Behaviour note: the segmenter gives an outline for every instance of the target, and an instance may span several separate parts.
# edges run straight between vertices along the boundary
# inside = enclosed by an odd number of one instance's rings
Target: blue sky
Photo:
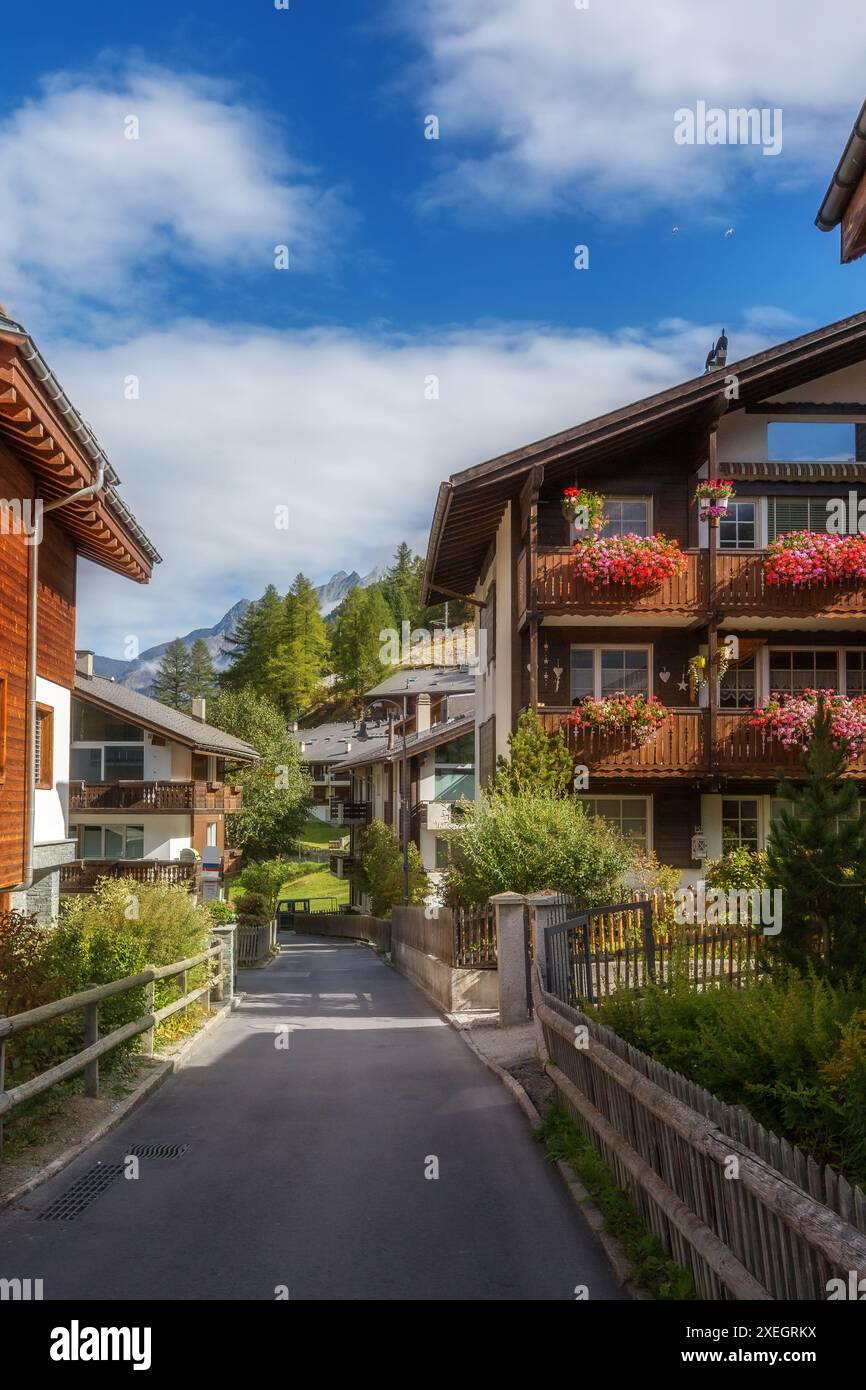
[[[215,620],[237,598],[255,596],[270,579],[284,589],[300,567],[318,581],[339,568],[370,568],[405,536],[422,549],[440,477],[699,371],[712,338],[725,325],[734,357],[863,308],[863,266],[839,267],[837,238],[813,228],[815,211],[863,97],[859,58],[866,17],[853,1],[734,0],[723,11],[688,0],[591,0],[583,12],[567,0],[423,0],[400,5],[292,0],[287,12],[266,3],[154,3],[144,7],[50,3],[4,16],[8,68],[0,105],[0,298],[25,322],[107,447],[130,504],[166,558],[148,591],[82,565],[80,639],[108,655],[123,656],[130,636],[143,646]],[[750,146],[676,146],[673,112],[697,103],[781,109],[785,139],[777,157]],[[290,270],[274,270],[275,245],[289,245]],[[574,270],[574,245],[589,247],[589,270]],[[274,508],[289,506],[289,531],[275,530]],[[424,139],[425,116],[438,116],[439,140]],[[141,123],[137,142],[122,138],[129,114]],[[141,397],[128,401],[122,384],[135,374]],[[430,376],[440,379],[437,400],[424,393]]]

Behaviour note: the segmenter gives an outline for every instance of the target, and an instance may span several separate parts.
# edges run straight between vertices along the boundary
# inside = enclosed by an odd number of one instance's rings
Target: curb
[[[61,1171],[89,1147],[103,1138],[151,1096],[173,1074],[184,1066],[197,1043],[207,1035],[238,1007],[244,995],[236,994],[233,999],[223,1004],[195,1035],[185,1041],[171,1057],[155,1059],[152,1073],[144,1078],[118,1105],[114,1111],[97,1125],[82,1139],[64,1151],[32,1177],[0,1199],[0,1212],[15,1203]]]
[[[588,1191],[568,1164],[562,1160],[554,1160],[572,1201],[589,1229],[600,1245],[613,1271],[616,1282],[631,1299],[637,1301],[654,1301],[651,1294],[631,1282],[632,1266],[619,1240],[604,1229],[604,1218]],[[542,1118],[532,1099],[519,1081],[509,1072],[483,1053],[471,1037],[471,1026],[461,1026],[446,1014],[448,1021],[470,1049],[503,1084],[529,1120],[535,1130],[541,1126]]]

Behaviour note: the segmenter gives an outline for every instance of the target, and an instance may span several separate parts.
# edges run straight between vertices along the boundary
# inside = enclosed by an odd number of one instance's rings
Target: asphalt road
[[[292,1300],[573,1300],[576,1286],[587,1285],[590,1299],[620,1298],[602,1253],[576,1213],[523,1116],[506,1091],[418,991],[365,947],[313,938],[292,938],[272,967],[241,976],[243,1005],[196,1048],[189,1063],[117,1129],[15,1207],[0,1213],[0,1277],[43,1278],[45,1299],[205,1299],[272,1300],[282,1285]],[[117,1178],[73,1221],[40,1220],[38,1215],[95,1165],[122,1162],[133,1146],[152,1143],[189,1145],[179,1159],[141,1158],[138,1179]]]

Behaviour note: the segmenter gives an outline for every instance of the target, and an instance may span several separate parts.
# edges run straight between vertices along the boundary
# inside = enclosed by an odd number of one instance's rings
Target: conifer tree
[[[309,707],[327,669],[330,649],[328,633],[320,611],[317,595],[311,582],[301,573],[296,578],[284,601],[281,637],[266,664],[265,673],[268,693],[290,718],[296,718]]]
[[[190,654],[190,697],[199,697],[209,699],[216,693],[217,683],[216,675],[209,649],[203,639],[199,638],[194,642]]]
[[[836,979],[849,971],[861,979],[866,973],[866,815],[860,812],[856,782],[843,777],[847,755],[833,743],[831,717],[819,696],[812,735],[801,760],[805,780],[796,782],[782,776],[776,794],[789,804],[772,822],[767,853],[769,887],[781,889],[782,932],[765,940],[771,959],[789,963],[801,971],[813,968]]]
[[[281,640],[284,616],[283,603],[275,587],[269,584],[260,600],[250,604],[236,626],[233,635],[224,639],[231,658],[231,665],[221,676],[220,685],[234,690],[248,685],[261,693],[267,689],[266,665]]]
[[[153,698],[178,710],[188,710],[191,702],[191,684],[192,664],[190,654],[182,639],[178,638],[169,644],[163,656],[152,686]]]
[[[572,757],[568,750],[562,728],[553,736],[546,732],[540,719],[534,711],[526,710],[519,718],[517,727],[508,737],[510,757],[497,759],[495,786],[497,790],[517,795],[563,797],[571,792],[573,781]]]
[[[390,666],[382,660],[383,632],[394,628],[395,620],[378,586],[374,585],[366,589],[357,586],[350,590],[343,602],[335,621],[332,639],[332,656],[333,666],[341,691],[357,700],[367,689],[378,684],[389,672]]]

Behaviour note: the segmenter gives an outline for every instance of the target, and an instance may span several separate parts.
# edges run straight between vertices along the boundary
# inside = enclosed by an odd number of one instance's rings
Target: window
[[[570,694],[572,705],[588,697],[604,698],[621,690],[629,694],[649,695],[649,648],[587,648],[572,646],[570,656]]]
[[[720,682],[719,691],[719,703],[721,708],[753,708],[756,704],[756,658],[752,657],[731,664]]]
[[[767,432],[768,456],[771,460],[799,461],[818,460],[853,460],[856,455],[855,425],[851,422],[837,421],[775,421],[769,423]]]
[[[450,865],[452,857],[452,842],[448,839],[442,836],[435,836],[435,866],[437,870],[446,870]]]
[[[827,497],[768,497],[768,539],[771,543],[776,537],[791,531],[803,531],[826,532],[828,516]]]
[[[144,732],[141,727],[125,722],[117,715],[113,715],[79,700],[72,700],[72,742],[100,742],[104,741],[125,742],[143,742]]]
[[[81,851],[83,859],[140,859],[144,857],[144,825],[96,826],[89,825],[81,828]]]
[[[757,544],[757,501],[730,501],[726,515],[721,517],[719,527],[719,548],[727,550],[753,549]]]
[[[70,776],[72,780],[101,781],[144,780],[144,748],[108,744],[103,746],[89,747],[73,747],[71,751]]]
[[[53,711],[51,707],[39,704],[36,708],[36,717],[34,729],[35,749],[36,783],[37,788],[45,790],[53,787]]]
[[[759,846],[759,819],[757,799],[733,799],[723,798],[722,803],[722,847],[724,855],[737,848],[746,847],[757,852]]]
[[[649,849],[649,813],[650,799],[643,797],[630,798],[602,797],[581,797],[577,798],[590,815],[601,817],[614,825],[627,840],[645,849]]]
[[[485,606],[479,610],[479,626],[482,642],[485,646],[484,657],[486,667],[495,661],[496,651],[496,584],[491,584],[486,596]]]
[[[839,690],[838,660],[836,652],[805,649],[782,650],[770,649],[770,693],[797,694],[807,689]]]
[[[845,653],[846,667],[846,692],[849,696],[866,694],[866,651],[860,650],[850,650]]]
[[[438,801],[456,801],[462,797],[473,799],[475,794],[474,741],[474,731],[435,748],[434,757],[435,789],[434,797]]]
[[[600,534],[606,537],[633,534],[643,537],[649,535],[649,499],[606,498],[604,508],[605,522]]]
[[[211,822],[207,823],[206,838],[206,844],[211,847],[216,847],[217,843],[217,822]]]
[[[478,731],[479,755],[479,782],[481,786],[487,786],[492,779],[495,770],[496,752],[496,728],[495,715],[491,715],[488,719],[481,724]]]

